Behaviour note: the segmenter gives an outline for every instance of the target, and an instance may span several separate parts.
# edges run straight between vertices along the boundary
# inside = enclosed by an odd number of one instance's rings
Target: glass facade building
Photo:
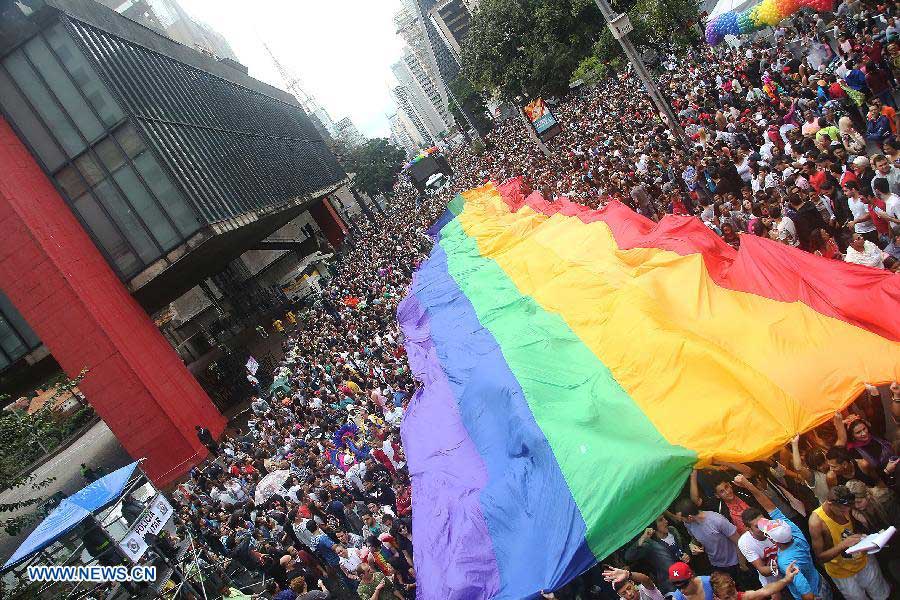
[[[38,337],[5,295],[0,291],[0,371],[1,371],[40,346],[41,342]]]
[[[55,184],[116,273],[126,282],[207,227],[233,228],[332,186],[347,177],[305,113],[288,101],[225,78],[95,25],[108,20],[123,19],[91,1],[80,3],[81,15],[53,8],[48,1],[32,35],[20,41],[0,58],[0,109]]]
[[[108,263],[141,305],[151,313],[223,268],[247,249],[345,183],[347,176],[293,96],[247,76],[246,69],[194,50],[90,0],[0,0],[0,113],[28,149]],[[40,340],[5,296],[0,291],[0,371],[40,347]]]

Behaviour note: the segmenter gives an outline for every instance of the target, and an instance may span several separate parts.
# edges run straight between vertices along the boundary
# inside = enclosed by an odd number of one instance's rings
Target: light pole
[[[618,40],[626,56],[658,111],[664,114],[669,123],[669,129],[682,144],[687,144],[687,137],[668,101],[662,94],[646,69],[641,59],[627,35],[634,29],[627,14],[619,14],[614,11],[607,0],[595,0],[614,37]]]

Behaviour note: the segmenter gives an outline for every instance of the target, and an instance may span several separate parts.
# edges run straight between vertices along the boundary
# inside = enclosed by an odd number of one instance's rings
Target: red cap
[[[682,581],[691,579],[695,576],[689,565],[683,562],[676,562],[669,567],[668,575],[670,581]]]

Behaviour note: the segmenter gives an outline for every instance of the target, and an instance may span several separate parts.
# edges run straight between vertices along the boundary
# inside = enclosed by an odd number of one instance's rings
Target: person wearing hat
[[[688,564],[681,562],[675,562],[669,568],[668,575],[669,581],[676,590],[670,597],[676,600],[714,600],[714,594],[709,576],[695,576],[691,568]]]
[[[830,589],[826,581],[817,570],[812,555],[809,543],[798,526],[788,519],[764,492],[758,488],[744,475],[738,475],[734,480],[734,484],[750,492],[759,505],[773,519],[766,519],[759,515],[751,514],[748,509],[744,515],[748,530],[755,539],[766,538],[776,545],[777,551],[774,563],[769,562],[768,571],[772,574],[785,573],[792,564],[798,571],[787,587],[795,600],[815,600],[819,598],[830,598]]]
[[[856,532],[851,513],[855,497],[845,485],[837,485],[829,491],[828,499],[810,515],[809,522],[812,545],[817,559],[823,563],[826,571],[846,600],[887,600],[890,594],[890,589],[876,560],[869,560],[866,552],[848,554],[847,550],[860,541],[864,536]]]

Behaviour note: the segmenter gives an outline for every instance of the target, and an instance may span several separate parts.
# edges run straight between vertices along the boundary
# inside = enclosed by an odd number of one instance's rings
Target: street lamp
[[[625,54],[654,104],[659,112],[665,115],[669,123],[670,130],[674,133],[676,138],[683,144],[687,144],[687,137],[670,105],[651,78],[635,48],[627,35],[634,29],[627,14],[619,14],[614,11],[607,0],[595,0],[614,37],[618,40]]]

